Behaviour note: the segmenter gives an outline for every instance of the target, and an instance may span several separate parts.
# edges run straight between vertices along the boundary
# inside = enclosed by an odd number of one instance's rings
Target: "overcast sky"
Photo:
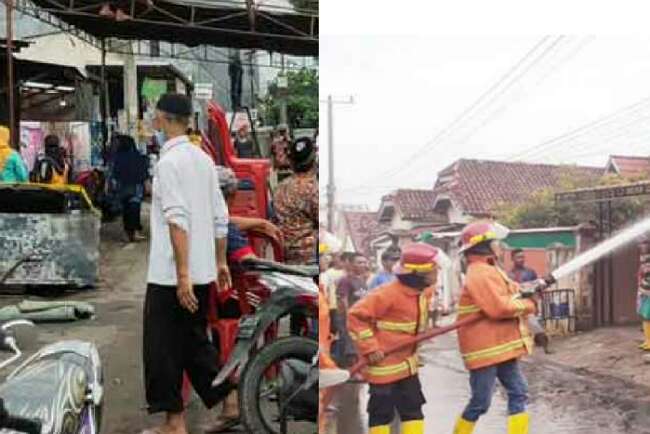
[[[334,111],[335,173],[339,202],[366,204],[375,210],[382,195],[396,188],[431,188],[438,171],[460,158],[497,159],[604,166],[610,154],[650,155],[650,37],[567,36],[539,34],[519,37],[477,36],[320,36],[320,93],[323,100],[329,94],[340,100],[354,95],[355,105],[336,105]],[[327,183],[327,105],[320,103],[321,132],[320,183],[323,194]],[[580,128],[578,134],[565,137],[563,141],[548,142]]]

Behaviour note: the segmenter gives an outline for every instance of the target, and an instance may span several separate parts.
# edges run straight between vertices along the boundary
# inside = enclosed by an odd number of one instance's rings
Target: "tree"
[[[505,204],[500,204],[496,207],[495,214],[498,220],[512,229],[521,228],[550,227],[559,226],[572,226],[584,223],[597,223],[599,212],[597,203],[555,203],[555,194],[564,191],[602,186],[613,186],[647,179],[647,177],[641,177],[633,179],[618,176],[608,175],[596,180],[588,177],[581,177],[567,172],[560,177],[557,187],[540,190],[533,193],[524,202]],[[646,197],[633,197],[613,201],[611,221],[613,228],[621,227],[650,208],[650,200]]]
[[[318,87],[318,72],[315,70],[305,68],[287,72],[288,86],[286,99],[287,103],[287,112],[288,122],[291,128],[316,128],[318,125],[319,114]],[[272,125],[277,125],[280,121],[280,104],[281,100],[278,91],[277,83],[272,83],[269,87],[269,93],[263,102],[263,106],[266,114],[265,120]]]

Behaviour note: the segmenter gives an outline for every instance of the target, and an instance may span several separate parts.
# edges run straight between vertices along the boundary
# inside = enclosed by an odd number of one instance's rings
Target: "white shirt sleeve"
[[[176,225],[189,234],[190,210],[186,199],[183,195],[180,186],[180,175],[177,169],[171,160],[161,160],[158,164],[157,170],[160,192],[160,198],[164,217],[167,223]]]
[[[219,183],[219,178],[216,169],[213,175],[214,183],[213,181],[214,202],[214,224],[215,238],[222,239],[227,237],[228,231],[229,215],[227,205],[224,199]]]

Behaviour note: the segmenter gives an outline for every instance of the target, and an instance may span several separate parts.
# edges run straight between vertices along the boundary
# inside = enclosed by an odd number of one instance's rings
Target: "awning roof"
[[[267,0],[263,5],[255,4],[254,0],[70,0],[63,1],[45,0],[20,0],[16,3],[19,9],[33,15],[47,13],[76,28],[96,38],[112,37],[129,40],[154,40],[180,43],[191,47],[205,45],[243,49],[256,49],[301,56],[318,56],[318,0]],[[294,4],[300,4],[310,9],[297,9]],[[248,9],[247,4],[255,5]]]
[[[170,78],[179,78],[188,88],[193,89],[193,84],[189,78],[173,65],[166,63],[142,63],[138,62],[137,64],[138,76],[143,76],[152,79],[164,80]],[[105,70],[106,72],[106,76],[110,79],[122,79],[124,72],[124,65],[107,65]],[[101,65],[87,65],[86,67],[90,73],[96,76],[101,75]]]

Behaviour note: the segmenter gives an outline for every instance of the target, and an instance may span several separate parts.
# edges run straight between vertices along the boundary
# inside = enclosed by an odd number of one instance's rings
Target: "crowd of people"
[[[443,252],[429,243],[420,241],[407,244],[400,249],[388,248],[381,256],[381,270],[371,273],[368,259],[359,253],[345,252],[335,255],[322,245],[320,285],[322,302],[328,307],[321,324],[329,328],[321,332],[321,379],[329,386],[321,391],[320,428],[322,433],[371,434],[391,434],[393,428],[404,434],[421,434],[425,433],[423,407],[425,399],[417,371],[422,362],[417,345],[411,340],[431,326],[430,318],[439,305],[440,271],[449,265]],[[534,340],[548,352],[548,339],[537,317],[540,292],[525,290],[526,285],[539,290],[547,285],[525,262],[524,252],[520,249],[510,251],[513,267],[509,272],[504,271],[501,260],[506,252],[502,249],[503,227],[490,221],[467,224],[462,232],[459,247],[463,285],[457,301],[457,320],[472,320],[458,331],[459,352],[469,374],[471,398],[451,431],[455,434],[472,434],[480,417],[490,409],[492,391],[497,380],[505,387],[508,398],[508,434],[528,433],[529,417],[526,410],[528,395],[526,381],[519,367],[518,359],[531,352]],[[345,371],[363,359],[368,367],[345,381]],[[368,395],[367,412],[359,404]],[[387,351],[397,344],[403,344],[399,351]]]
[[[46,136],[43,142],[43,151],[38,154],[31,173],[19,151],[13,148],[10,143],[11,132],[6,126],[0,126],[0,182],[9,183],[21,183],[32,182],[55,185],[64,185],[70,183],[72,165],[65,149],[61,146],[59,137],[52,134]]]
[[[146,397],[150,413],[165,413],[166,417],[162,425],[144,432],[160,434],[186,434],[182,391],[183,373],[187,373],[194,389],[209,409],[224,401],[221,413],[206,432],[225,432],[240,423],[239,404],[235,384],[228,382],[219,387],[211,387],[219,369],[219,346],[210,341],[207,334],[208,310],[216,309],[219,319],[238,319],[242,315],[230,272],[231,267],[256,256],[248,232],[260,233],[284,247],[283,260],[289,264],[316,264],[318,260],[318,189],[316,144],[310,136],[291,139],[287,126],[280,126],[272,151],[272,166],[285,172],[275,186],[267,219],[231,215],[229,208],[234,204],[240,183],[232,169],[217,165],[201,147],[200,135],[191,129],[192,101],[182,94],[165,94],[158,102],[153,123],[159,156],[152,171],[147,156],[138,151],[134,138],[123,134],[113,135],[105,159],[107,175],[101,193],[112,192],[111,205],[122,215],[124,230],[129,242],[144,240],[140,209],[150,183],[151,207],[149,231],[150,245],[143,324],[143,359]],[[57,136],[49,134],[30,174],[20,154],[10,146],[10,131],[0,126],[0,182],[32,182],[60,185],[73,183],[72,165]],[[242,158],[254,151],[245,131],[240,131],[234,146]],[[214,284],[219,295],[216,301],[208,297]]]

